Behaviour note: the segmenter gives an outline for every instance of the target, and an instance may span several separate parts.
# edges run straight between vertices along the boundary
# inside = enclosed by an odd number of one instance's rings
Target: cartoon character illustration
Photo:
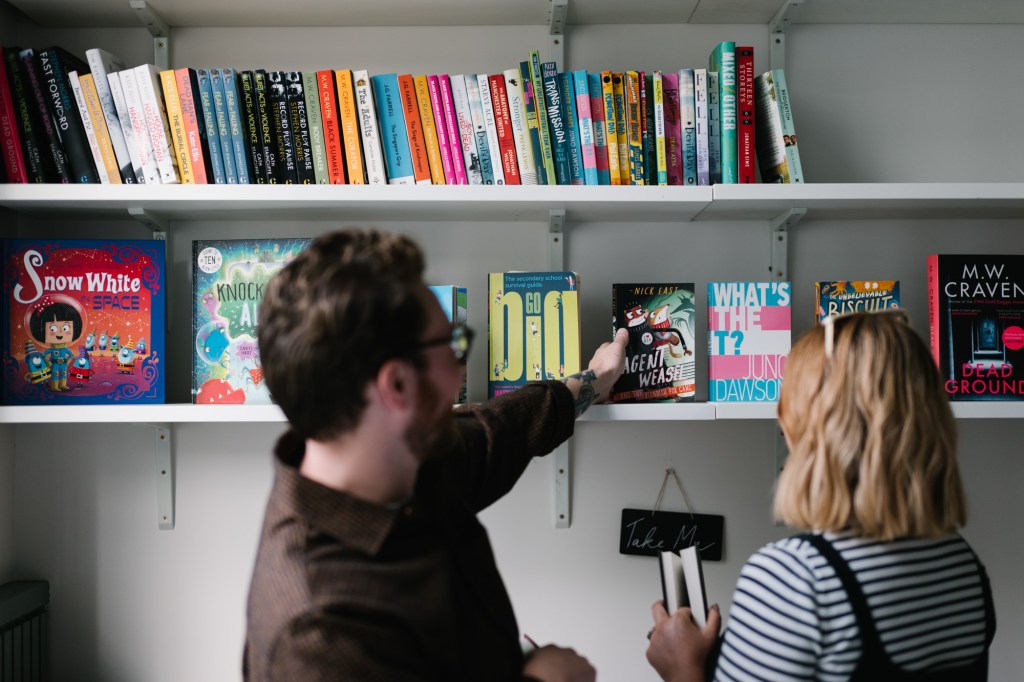
[[[78,346],[78,355],[72,363],[69,372],[69,382],[73,388],[82,388],[90,380],[92,372],[91,363],[86,346]]]
[[[672,357],[678,358],[692,355],[692,351],[687,348],[683,335],[677,330],[671,326],[672,322],[668,312],[669,305],[665,304],[647,313],[647,320],[652,330],[653,338],[652,349],[668,345],[667,349]],[[682,346],[682,355],[677,353],[674,346]]]
[[[119,348],[116,360],[119,374],[134,374],[135,351],[130,335],[128,342]]]
[[[494,366],[493,373],[496,380],[500,377],[500,365],[496,362]]]
[[[534,363],[533,367],[534,373],[534,378],[539,381],[541,378],[542,372],[540,364]]]
[[[106,330],[100,335],[98,342],[98,351],[104,351],[107,349],[108,339],[108,334]]]
[[[119,336],[119,332],[117,331],[109,338],[109,349],[112,355],[116,355],[118,352],[120,347]]]
[[[536,322],[532,321],[530,322],[531,334],[532,336],[536,336],[539,334],[539,330],[537,325]]]
[[[34,384],[38,384],[50,379],[51,375],[50,369],[45,360],[42,353],[38,351],[34,343],[29,339],[25,344],[25,361],[28,368],[29,372],[24,378]]]
[[[87,352],[93,352],[95,345],[95,329],[87,335],[85,343],[85,347]]]
[[[29,331],[34,340],[48,347],[43,353],[43,357],[50,369],[51,390],[56,393],[70,390],[68,386],[68,368],[75,356],[68,346],[76,342],[82,334],[83,321],[79,312],[72,304],[61,302],[53,302],[38,306],[32,311],[29,322]]]
[[[146,354],[147,350],[147,345],[145,337],[140,337],[138,341],[135,345],[135,349],[137,354],[142,355]]]

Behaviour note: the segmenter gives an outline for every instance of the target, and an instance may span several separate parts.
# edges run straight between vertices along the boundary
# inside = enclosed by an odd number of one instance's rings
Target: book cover
[[[31,183],[57,182],[59,180],[50,155],[46,149],[46,135],[41,124],[38,107],[30,87],[25,67],[21,61],[18,48],[3,48],[3,58],[6,65],[17,131],[21,143],[22,159],[25,165],[26,182]]]
[[[529,141],[530,153],[533,159],[534,174],[537,179],[537,184],[544,185],[554,182],[554,176],[549,182],[541,142],[538,112],[536,106],[536,94],[530,74],[531,68],[528,61],[522,61],[519,67],[519,81],[523,94],[523,104]]]
[[[133,166],[139,184],[160,184],[159,170],[154,157],[152,144],[144,118],[138,92],[136,76],[132,68],[107,75],[115,105],[118,110]]]
[[[245,129],[246,121],[241,106],[237,72],[232,68],[222,68],[221,73],[221,81],[224,91],[224,100],[227,117],[227,125],[231,141],[231,147],[234,157],[234,163],[239,184],[250,184],[253,171],[252,160],[247,148],[247,134]]]
[[[488,81],[494,113],[495,134],[500,154],[502,171],[507,185],[518,185],[522,184],[516,152],[516,144],[512,124],[512,114],[509,105],[504,73],[488,75]],[[519,116],[519,125],[523,123],[522,116]]]
[[[153,157],[156,162],[162,184],[180,184],[180,176],[175,157],[172,151],[167,115],[161,91],[158,68],[151,64],[144,64],[134,68],[143,115],[153,146]]]
[[[408,135],[399,88],[397,74],[392,73],[375,75],[370,78],[379,126],[388,184],[415,184],[415,178],[411,155]]]
[[[460,128],[460,124],[454,100],[452,88],[452,80],[448,74],[439,74],[437,78],[438,90],[448,140],[450,157],[455,180],[453,184],[470,184],[469,175],[464,156],[462,136],[463,132]]]
[[[777,102],[782,129],[784,147],[790,173],[790,183],[804,183],[795,126],[793,120],[791,102],[785,76],[784,69],[774,69],[771,73],[774,80],[775,90],[777,94]]]
[[[694,77],[694,102],[696,176],[698,185],[707,185],[711,184],[709,148],[709,116],[708,93],[708,75],[706,69],[693,69]]]
[[[715,71],[707,70],[707,79],[708,159],[709,165],[709,180],[711,184],[718,184],[722,182],[721,118],[720,96],[719,85],[719,74]]]
[[[742,184],[751,184],[755,182],[755,106],[754,83],[754,49],[749,46],[739,46],[735,47],[736,61],[737,129],[737,160],[738,182]]]
[[[335,76],[337,89],[338,105],[348,180],[348,184],[366,184],[366,174],[363,160],[361,136],[358,120],[359,115],[357,110],[354,91],[353,74],[351,70],[335,70]]]
[[[345,184],[345,167],[342,149],[342,137],[333,70],[325,69],[316,72],[316,88],[319,94],[319,104],[321,115],[324,143],[324,153],[326,157],[328,184]]]
[[[656,171],[655,184],[662,186],[668,185],[668,173],[666,139],[666,124],[664,87],[662,74],[657,71],[653,75],[652,80],[653,86],[654,140]],[[651,172],[653,178],[655,173]]]
[[[414,177],[416,184],[432,184],[432,179],[425,136],[424,127],[422,123],[414,80],[411,74],[398,75],[399,90],[409,142]],[[424,92],[426,95],[426,83],[424,78]],[[433,124],[431,119],[431,129],[433,129]]]
[[[792,183],[792,176],[786,149],[786,141],[783,134],[781,115],[778,104],[778,97],[773,72],[768,71],[755,78],[755,144],[757,161],[762,183]]]
[[[259,129],[263,132],[259,143],[264,162],[264,175],[266,184],[276,184],[280,181],[281,169],[281,160],[278,155],[277,133],[272,121],[272,107],[269,97],[269,86],[267,72],[262,69],[257,69],[253,72],[253,79],[255,103],[259,121]],[[211,151],[214,146],[211,139]]]
[[[209,184],[213,178],[213,167],[210,159],[209,142],[204,117],[201,111],[200,94],[195,69],[182,67],[174,71],[189,157],[196,184]]]
[[[640,74],[635,71],[627,71],[623,73],[626,140],[629,174],[629,182],[623,184],[640,185],[645,185],[645,163],[642,136],[643,128],[640,95]]]
[[[468,322],[467,288],[450,285],[433,285],[428,287],[438,300],[446,316],[453,326],[464,325]],[[465,364],[462,368],[462,382],[454,398],[454,404],[465,404],[467,400],[467,372]]]
[[[719,73],[717,94],[718,94],[720,134],[721,180],[724,184],[735,184],[739,182],[737,154],[738,145],[737,130],[737,79],[736,46],[734,41],[722,41],[714,48],[709,56],[708,70]]]
[[[562,115],[566,135],[571,185],[585,185],[585,175],[581,142],[579,115],[577,109],[577,98],[574,78],[572,72],[558,72],[557,77],[559,90],[562,96]]]
[[[488,75],[483,73],[476,75],[480,106],[484,128],[486,146],[489,151],[489,159],[494,179],[494,184],[499,185],[506,184],[500,145],[498,139],[496,117],[493,98]],[[474,124],[477,129],[478,148],[480,144],[479,128],[474,118]],[[474,105],[473,111],[475,116],[477,110]]]
[[[875,311],[887,309],[895,309],[900,307],[900,281],[890,280],[888,281],[821,281],[815,283],[815,323],[820,322],[827,317],[865,311]]]
[[[193,336],[192,399],[194,404],[263,404],[272,402],[263,375],[258,346],[258,310],[267,284],[274,275],[298,255],[312,240],[304,238],[282,238],[278,239],[194,240],[192,249],[193,299]]]
[[[206,149],[209,154],[212,173],[208,180],[208,184],[212,178],[214,184],[227,184],[228,180],[223,153],[224,147],[221,141],[215,106],[215,89],[213,85],[212,69],[201,68],[196,70],[196,82],[199,93],[199,106],[196,113],[197,119],[202,118],[202,125],[206,132]]]
[[[466,74],[464,78],[464,82],[470,122],[472,126],[473,136],[483,184],[488,185],[498,184],[498,180],[492,160],[499,160],[496,152],[492,156],[485,119],[479,81],[477,74]]]
[[[709,402],[774,402],[778,400],[785,363],[791,344],[791,288],[789,282],[708,282],[708,297]]]
[[[702,630],[707,623],[708,603],[699,548],[694,544],[677,551],[661,550],[659,556],[659,567],[665,608],[670,615],[680,608],[690,607],[693,621]]]
[[[927,257],[930,345],[950,399],[956,401],[1024,401],[1024,255],[936,254]]]
[[[443,127],[443,119],[436,115],[433,103],[429,78],[425,74],[413,78],[414,89],[428,165],[430,182],[437,185],[449,184],[446,176],[451,174],[449,153],[446,135],[442,144],[443,129],[439,131],[439,125]]]
[[[69,72],[88,73],[88,66],[80,59],[58,45],[40,51],[36,56],[39,67],[40,81],[54,127],[65,152],[72,183],[99,183],[100,181],[74,95],[71,89]]]
[[[224,168],[226,184],[238,184],[238,174],[235,159],[231,132],[229,128],[226,98],[222,70],[218,68],[210,68],[209,71],[213,105],[218,142],[220,146],[220,155]]]
[[[100,48],[86,49],[85,55],[94,83],[103,113],[111,143],[118,166],[121,179],[124,184],[133,184],[137,181],[133,168],[131,158],[112,96],[108,77],[110,73],[123,70],[127,67],[120,59],[111,53]]]
[[[117,171],[116,166],[112,159],[109,166],[105,157],[105,150],[101,149],[99,140],[81,84],[81,80],[78,71],[71,71],[68,75],[69,84],[77,107],[77,114],[84,130],[92,158],[94,168],[101,184],[111,184],[110,171]],[[118,174],[116,183],[120,184],[120,179]],[[86,74],[90,79],[92,74]],[[110,154],[112,158],[112,148]]]
[[[488,397],[492,398],[510,392],[533,380],[560,379],[580,372],[580,341],[578,276],[573,272],[509,272],[488,274],[489,345]]]
[[[625,75],[621,73],[611,73],[611,80],[613,92],[615,131],[617,141],[618,163],[620,184],[625,185],[631,184],[631,178],[628,134],[627,133],[627,120],[625,86]]]
[[[458,184],[455,172],[455,166],[452,149],[451,134],[447,118],[447,110],[442,102],[440,79],[439,75],[428,75],[427,80],[427,85],[431,108],[434,118],[434,126],[438,140],[438,150],[441,160],[441,169],[444,175],[445,184],[449,185]]]
[[[197,184],[197,177],[193,173],[192,163],[187,134],[184,123],[184,118],[180,100],[178,96],[177,80],[174,70],[169,69],[159,72],[168,118],[169,129],[171,136],[171,148],[176,157],[182,184]]]
[[[544,167],[545,184],[555,185],[561,183],[557,178],[555,165],[554,146],[555,142],[549,126],[549,115],[546,108],[546,97],[539,51],[531,49],[527,63],[529,70],[529,77],[532,87],[532,97],[537,117],[537,123],[540,157]]]
[[[469,185],[483,185],[484,181],[479,152],[476,141],[476,137],[465,76],[458,74],[450,77],[448,85],[452,103],[452,109],[454,116],[454,129],[457,133],[456,139]],[[444,86],[442,82],[442,96],[444,96]]]
[[[695,288],[693,283],[660,283],[617,283],[612,285],[613,335],[620,328],[626,328],[629,334],[625,370],[612,389],[611,398],[612,402],[678,402],[695,400]]]
[[[165,372],[165,243],[157,240],[72,240],[21,239],[2,242],[4,291],[1,316],[3,327],[3,403],[17,405],[39,405],[163,403]]]
[[[48,103],[49,97],[45,91],[40,66],[32,49],[18,51],[18,58],[25,74],[27,91],[31,98],[30,106],[34,106],[37,122],[42,133],[40,141],[41,153],[46,162],[52,164],[56,182],[71,183],[71,172],[66,154],[61,143],[56,125],[50,113]]]
[[[601,74],[587,74],[592,123],[597,181],[598,185],[610,185],[610,175],[607,140],[607,130],[601,81]]]

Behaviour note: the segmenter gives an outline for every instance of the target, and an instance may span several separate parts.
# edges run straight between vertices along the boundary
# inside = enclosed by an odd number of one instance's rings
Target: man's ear
[[[415,392],[415,371],[409,362],[401,359],[389,359],[382,365],[376,377],[375,386],[383,404],[394,409],[407,409],[414,404]]]

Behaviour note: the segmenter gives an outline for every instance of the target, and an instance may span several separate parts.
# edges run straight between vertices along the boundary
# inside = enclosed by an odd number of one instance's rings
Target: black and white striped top
[[[814,546],[797,536],[765,546],[750,558],[741,571],[714,678],[718,681],[761,680],[826,680],[832,682],[848,681],[859,661],[862,648],[854,614],[836,572]],[[977,658],[985,649],[986,621],[981,575],[971,548],[958,534],[939,539],[912,539],[883,542],[854,538],[847,534],[824,534],[846,561],[863,590],[886,653],[898,668],[915,671],[963,665]]]

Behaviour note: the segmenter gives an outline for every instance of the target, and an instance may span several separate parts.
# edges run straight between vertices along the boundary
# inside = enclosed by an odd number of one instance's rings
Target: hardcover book
[[[193,338],[192,399],[195,404],[212,404],[271,403],[271,397],[264,381],[258,346],[258,311],[266,285],[273,276],[299,254],[312,240],[303,238],[284,238],[280,239],[193,240]]]
[[[4,404],[26,405],[164,403],[165,274],[165,242],[153,240],[65,240],[21,239],[2,242],[4,289],[2,301]]]
[[[428,287],[438,300],[447,318],[454,326],[466,324],[468,320],[467,291],[466,287],[459,287],[451,285],[433,285]],[[467,372],[464,364],[462,371],[462,380],[461,385],[454,399],[455,404],[463,404],[467,402]]]
[[[931,255],[928,259],[929,325],[931,350],[941,372],[949,398],[955,401],[1024,400],[1024,256],[1020,255]]]
[[[900,281],[890,280],[888,281],[821,281],[815,283],[815,321],[819,322],[830,316],[858,312],[900,308]]]
[[[708,289],[709,402],[774,402],[778,401],[785,362],[791,346],[791,287],[789,282],[709,282]]]
[[[521,387],[529,381],[562,378],[580,372],[580,343],[578,277],[575,272],[508,272],[504,273],[490,273],[488,279],[489,341],[488,398],[497,397]]]
[[[612,389],[611,398],[612,402],[672,402],[693,401],[695,394],[695,289],[693,283],[617,283],[612,285],[613,334],[620,328],[626,328],[629,334],[625,370]]]

